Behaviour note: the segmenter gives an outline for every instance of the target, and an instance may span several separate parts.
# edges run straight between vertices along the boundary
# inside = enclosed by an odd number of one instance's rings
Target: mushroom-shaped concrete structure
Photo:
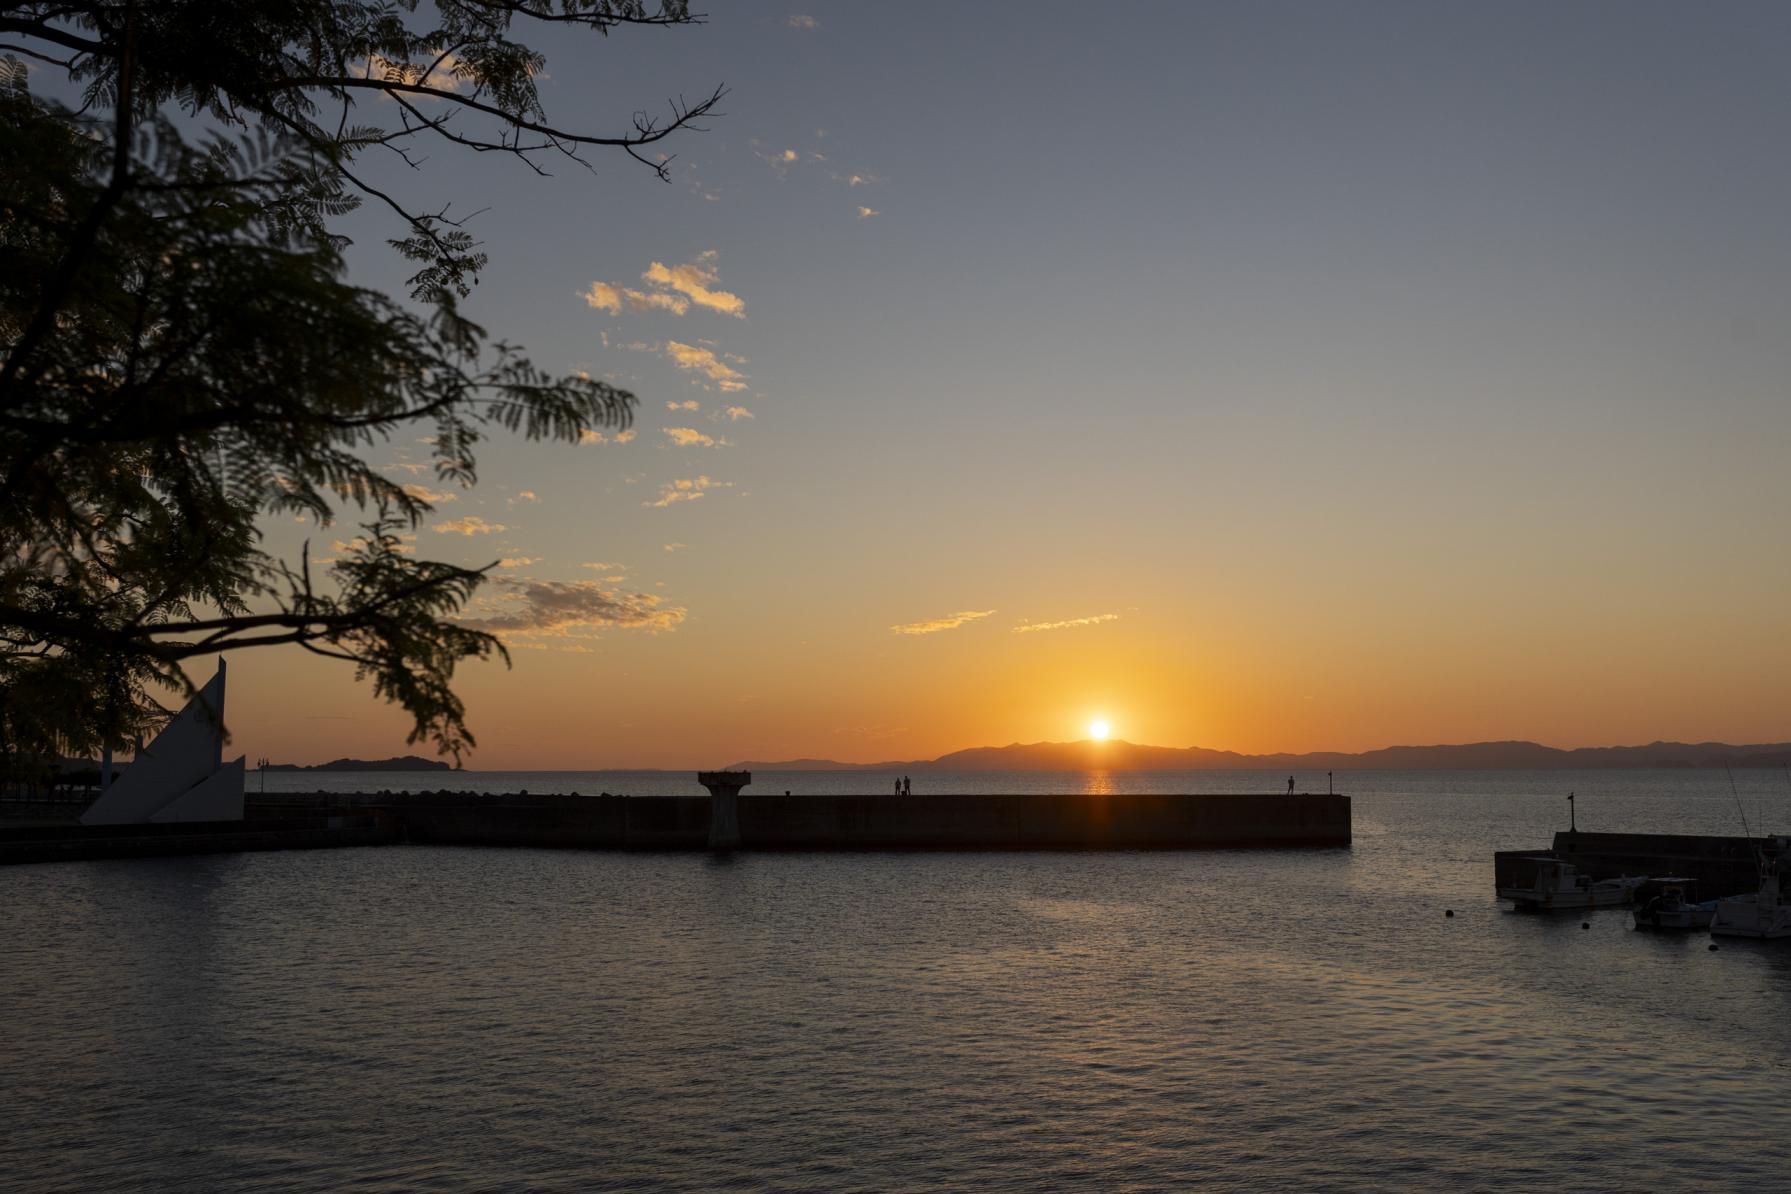
[[[738,796],[742,788],[751,783],[751,773],[744,771],[704,771],[697,774],[698,782],[710,792],[712,803],[708,845],[713,850],[730,850],[741,845],[738,818]]]

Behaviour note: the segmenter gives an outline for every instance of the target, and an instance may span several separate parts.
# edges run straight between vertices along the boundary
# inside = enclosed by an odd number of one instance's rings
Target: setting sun
[[[1089,736],[1095,740],[1106,740],[1110,734],[1110,726],[1105,720],[1097,719],[1089,723]]]

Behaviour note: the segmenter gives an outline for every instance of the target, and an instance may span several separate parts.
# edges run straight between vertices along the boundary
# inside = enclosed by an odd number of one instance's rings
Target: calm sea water
[[[24,1190],[424,1190],[1094,1188],[1785,1189],[1791,1182],[1791,943],[1753,945],[1635,932],[1623,911],[1553,918],[1502,911],[1491,896],[1493,850],[1546,844],[1577,789],[1581,828],[1738,833],[1737,802],[1721,772],[1340,774],[1356,804],[1352,850],[1234,853],[699,856],[411,847],[12,867],[0,871],[0,1187]],[[1230,774],[916,777],[916,791],[1096,787],[1232,790],[1284,786],[1285,777]],[[1779,772],[1737,772],[1741,807],[1756,829],[1791,830],[1791,789]],[[690,790],[688,776],[493,777],[509,790]],[[765,789],[882,791],[886,776],[762,776]]]

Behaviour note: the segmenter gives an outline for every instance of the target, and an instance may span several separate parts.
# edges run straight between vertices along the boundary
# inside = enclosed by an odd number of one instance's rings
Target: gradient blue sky
[[[441,507],[438,523],[476,515],[504,532],[419,536],[430,552],[466,562],[528,558],[508,575],[598,591],[659,629],[588,623],[517,637],[516,666],[463,672],[483,767],[688,766],[748,757],[905,758],[990,742],[1075,738],[1096,714],[1133,741],[1245,749],[1363,749],[1399,742],[1525,737],[1563,745],[1685,738],[1788,739],[1788,315],[1791,9],[1773,4],[1249,3],[1146,5],[716,5],[702,28],[534,39],[550,58],[544,98],[558,123],[601,132],[625,125],[630,111],[728,84],[723,116],[673,143],[672,186],[615,154],[542,180],[510,162],[437,151],[420,174],[379,169],[383,182],[470,213],[494,259],[468,309],[552,369],[589,369],[640,394],[635,441],[575,448],[493,443],[478,488]],[[405,723],[330,664],[272,655],[233,669],[233,727],[242,750],[301,760],[398,751]],[[639,289],[650,264],[703,263],[744,312],[595,310],[582,297],[596,281]],[[397,289],[405,271],[380,245],[394,228],[370,207],[351,220],[358,278]],[[730,393],[666,358],[667,341],[713,350],[746,388]],[[667,485],[707,477],[702,498],[654,507]],[[906,635],[890,629],[986,610],[952,629]],[[674,447],[674,426],[729,443]],[[382,460],[425,460],[423,448],[400,444]]]

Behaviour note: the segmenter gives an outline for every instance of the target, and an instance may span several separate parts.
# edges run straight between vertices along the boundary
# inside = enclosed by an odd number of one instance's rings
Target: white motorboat
[[[1597,880],[1579,873],[1574,865],[1555,858],[1538,856],[1530,860],[1536,865],[1532,884],[1498,887],[1497,894],[1500,898],[1512,900],[1517,908],[1546,911],[1587,909],[1625,906],[1632,902],[1637,889],[1649,880],[1644,876]]]
[[[1634,914],[1637,927],[1661,929],[1698,929],[1710,926],[1718,904],[1716,900],[1694,902],[1690,897],[1695,880],[1677,877],[1666,877],[1652,881],[1660,889],[1638,906]]]
[[[1758,891],[1720,899],[1709,929],[1713,935],[1762,939],[1791,938],[1791,894],[1783,890],[1781,872],[1791,848],[1791,839],[1780,837],[1774,839],[1771,847],[1756,849],[1760,881]]]

